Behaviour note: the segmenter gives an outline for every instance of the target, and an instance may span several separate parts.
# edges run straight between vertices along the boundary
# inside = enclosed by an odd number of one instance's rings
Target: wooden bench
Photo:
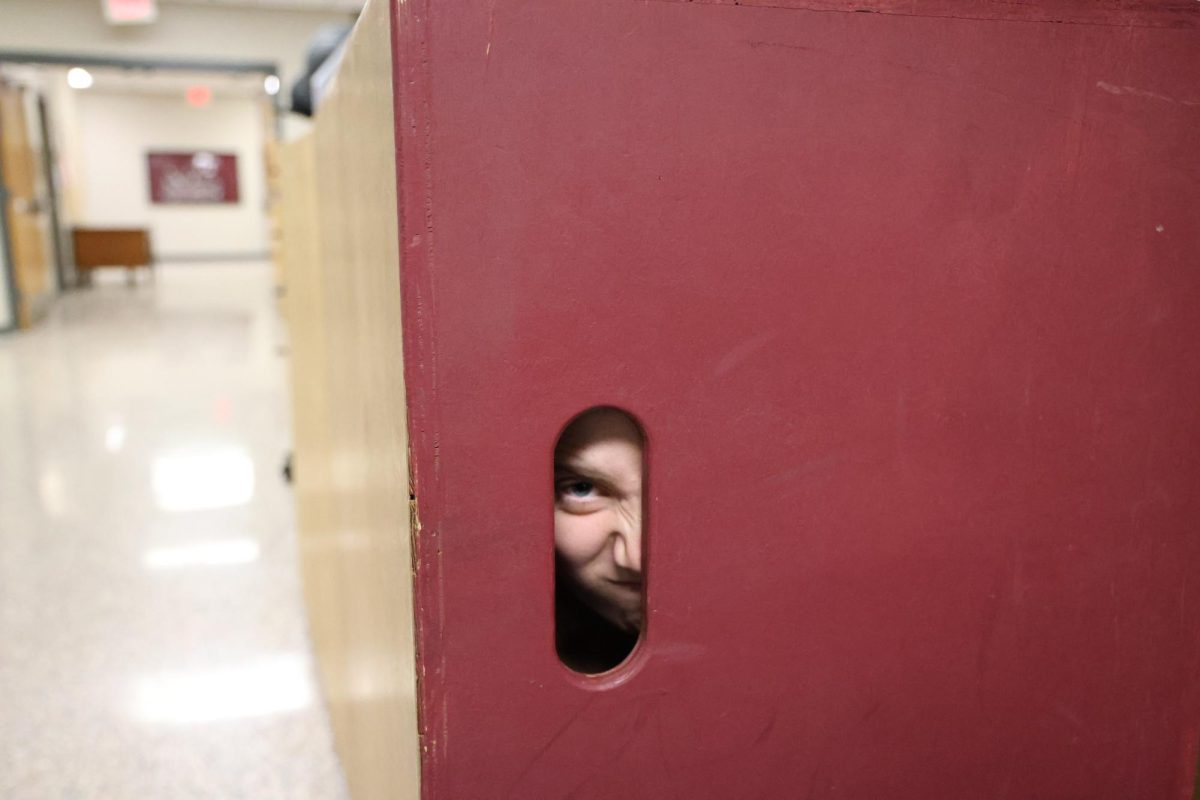
[[[90,271],[99,267],[126,267],[131,279],[136,268],[144,266],[153,270],[153,258],[148,228],[92,228],[76,227],[71,230],[76,267],[83,283],[90,283]]]

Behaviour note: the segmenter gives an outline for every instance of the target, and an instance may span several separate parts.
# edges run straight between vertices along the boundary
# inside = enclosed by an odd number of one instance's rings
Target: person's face
[[[578,418],[563,435],[555,452],[555,548],[584,602],[622,630],[639,630],[642,619],[642,437],[636,425],[622,412],[602,408]]]

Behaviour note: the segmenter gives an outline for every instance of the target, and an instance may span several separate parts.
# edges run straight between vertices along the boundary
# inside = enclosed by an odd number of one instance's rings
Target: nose
[[[623,571],[641,574],[642,570],[642,526],[640,508],[632,507],[617,509],[613,534],[613,556],[615,564]]]

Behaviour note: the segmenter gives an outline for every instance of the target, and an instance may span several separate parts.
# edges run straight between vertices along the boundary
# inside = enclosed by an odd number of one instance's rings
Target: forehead
[[[640,483],[642,468],[641,448],[629,442],[614,440],[605,440],[591,443],[576,450],[572,450],[556,460],[556,468],[567,469],[589,477],[604,479],[614,483],[631,484]]]
[[[627,482],[640,482],[642,467],[642,437],[639,429],[626,414],[613,409],[600,409],[581,416],[569,425],[561,437],[555,452],[556,465],[598,477]]]
[[[567,452],[603,441],[625,441],[641,449],[642,436],[638,427],[628,415],[618,410],[609,408],[600,408],[584,413],[570,423],[560,437],[557,448],[557,452]]]

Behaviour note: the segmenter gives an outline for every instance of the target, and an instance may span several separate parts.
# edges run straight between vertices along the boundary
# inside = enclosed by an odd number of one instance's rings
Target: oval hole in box
[[[553,454],[554,480],[555,612],[556,650],[561,661],[574,672],[598,675],[619,666],[632,653],[644,629],[645,607],[644,531],[645,437],[641,427],[631,415],[614,407],[598,407],[586,410],[572,419],[560,434]]]

